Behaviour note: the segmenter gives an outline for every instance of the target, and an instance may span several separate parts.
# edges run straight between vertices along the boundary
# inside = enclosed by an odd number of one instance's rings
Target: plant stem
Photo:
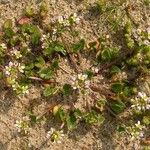
[[[79,73],[80,71],[79,67],[77,65],[73,56],[69,53],[70,49],[70,48],[66,41],[65,41],[63,36],[61,36],[61,39],[66,49],[67,53],[67,55],[70,61],[74,67],[76,72]]]

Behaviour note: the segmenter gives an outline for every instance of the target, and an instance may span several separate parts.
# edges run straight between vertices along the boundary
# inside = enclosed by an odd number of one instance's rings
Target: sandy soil
[[[117,133],[117,120],[109,116],[106,117],[106,121],[99,127],[89,127],[82,123],[78,128],[78,129],[70,133],[62,140],[62,144],[54,144],[48,140],[45,144],[46,136],[46,132],[52,127],[56,127],[60,125],[53,121],[55,120],[50,116],[48,121],[44,123],[39,125],[35,125],[27,136],[20,136],[17,132],[14,126],[16,120],[18,120],[24,116],[27,110],[32,109],[36,115],[41,115],[45,110],[47,103],[62,99],[61,95],[55,95],[57,96],[48,100],[42,96],[41,87],[36,85],[31,88],[29,96],[18,98],[9,90],[4,88],[0,82],[0,150],[142,150],[138,142],[134,143],[130,142],[127,135],[122,136]],[[97,12],[93,12],[88,8],[97,0],[86,0],[87,4],[81,0],[49,0],[47,2],[49,9],[49,17],[46,19],[49,20],[54,17],[60,15],[70,14],[76,12],[81,16],[82,22],[79,26],[81,31],[81,35],[90,41],[96,38],[96,36],[92,29],[97,30],[97,34],[101,32],[108,32],[104,26],[99,25],[102,19],[97,16]],[[35,9],[40,2],[40,0],[12,0],[5,4],[1,4],[2,1],[0,1],[0,27],[6,18],[12,19],[19,18],[22,14],[23,9],[28,5],[32,5]],[[68,75],[61,71],[58,74],[58,80],[65,82],[68,81]],[[145,13],[145,9],[141,8],[138,2],[134,5],[138,5],[136,13],[137,13],[141,16]],[[64,67],[68,71],[73,72],[69,66],[64,63],[60,65]],[[86,69],[88,63],[83,59],[82,66]],[[139,17],[137,22],[144,22],[144,20]],[[35,105],[32,107],[32,104],[37,104]],[[31,147],[28,145],[32,145]],[[139,13],[142,12],[143,14]]]

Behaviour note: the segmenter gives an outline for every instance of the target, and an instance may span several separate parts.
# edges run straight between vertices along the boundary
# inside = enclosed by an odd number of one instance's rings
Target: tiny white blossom
[[[23,133],[27,134],[30,128],[29,125],[30,127],[29,123],[30,125],[30,120],[28,116],[23,117],[21,120],[16,120],[15,126],[18,132],[25,132]]]
[[[3,44],[0,44],[0,47],[3,49],[7,49],[7,47],[5,43],[1,43]]]
[[[71,77],[72,81],[71,83],[73,88],[74,89],[87,88],[89,88],[90,84],[90,80],[88,80],[88,75],[87,74],[83,74],[81,73],[75,76]]]
[[[138,92],[138,93],[137,97],[134,97],[136,98],[131,100],[132,104],[132,106],[130,106],[136,110],[141,111],[145,111],[150,109],[150,99],[149,101],[150,98],[148,97],[147,96],[144,92]]]
[[[46,137],[47,139],[51,139],[52,142],[60,144],[58,143],[61,143],[61,141],[65,135],[64,134],[62,130],[60,131],[55,130],[57,129],[51,128],[49,132],[48,130]]]
[[[24,73],[25,66],[20,64],[19,62],[18,67],[19,72]]]
[[[58,22],[61,24],[63,24],[64,18],[63,20],[63,16],[58,16]]]
[[[144,40],[144,42],[142,42],[146,45],[149,45],[150,43],[148,40]]]
[[[18,59],[22,57],[22,56],[21,52],[13,48],[14,49],[10,52],[14,57],[15,55],[16,59]]]

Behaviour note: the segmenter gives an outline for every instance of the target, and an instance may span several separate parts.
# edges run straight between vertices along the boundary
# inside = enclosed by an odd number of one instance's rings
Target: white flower
[[[88,75],[86,74],[78,74],[78,79],[83,81],[87,79]]]
[[[77,17],[77,13],[74,13],[73,16],[74,17],[76,18]]]
[[[64,20],[62,16],[58,16],[58,22],[61,24],[63,24]]]
[[[85,82],[85,88],[89,88],[90,84],[90,82],[91,81],[87,80]]]
[[[30,128],[29,129],[29,125],[30,121],[29,123],[30,120],[28,116],[26,116],[21,119],[23,120],[16,120],[15,126],[18,132],[25,132],[23,133],[27,134]]]
[[[138,35],[139,34],[140,35],[142,31],[139,27],[137,30]]]
[[[144,40],[144,42],[142,42],[146,45],[149,45],[150,43],[148,40]]]
[[[0,47],[3,49],[7,49],[7,47],[5,43],[1,43],[3,44],[0,44]]]
[[[19,62],[18,67],[19,72],[24,73],[25,66],[20,64]]]
[[[99,69],[97,68],[95,68],[95,73],[98,73]]]
[[[150,34],[150,27],[147,28],[147,33]]]
[[[57,32],[57,29],[53,29],[53,34],[54,36]]]
[[[22,94],[29,94],[29,89],[28,91],[29,87],[27,85],[26,86],[22,86]]]
[[[71,83],[74,90],[82,88],[84,89],[85,88],[89,88],[90,82],[90,80],[88,80],[88,75],[87,74],[83,74],[81,73],[75,76],[71,77],[72,81]]]
[[[26,49],[28,50],[26,51],[31,52],[31,49],[29,48]]]
[[[150,110],[150,105],[149,103],[146,107],[147,110]]]
[[[14,57],[15,55],[16,59],[18,59],[22,57],[22,56],[21,52],[13,48],[14,49],[10,52]]]
[[[55,131],[55,129],[53,128],[51,128],[50,131],[47,132],[46,138],[50,138]]]
[[[140,135],[139,133],[140,138],[143,138],[144,136],[144,134],[141,130]]]
[[[70,26],[70,24],[69,20],[65,20],[63,23],[63,24],[65,27]]]
[[[131,99],[132,105],[131,107],[134,108],[135,112],[136,110],[141,111],[145,111],[150,109],[150,98],[148,97],[147,96],[144,92],[138,92],[137,98],[136,96],[135,99]]]
[[[135,125],[137,127],[139,127],[141,123],[140,122],[139,120]]]
[[[80,18],[76,18],[76,22],[75,20],[76,24],[78,24],[80,23]]]
[[[138,92],[138,96],[143,99],[147,96],[146,95],[144,92]]]
[[[136,124],[130,127],[127,127],[128,130],[131,136],[131,140],[135,140],[138,139],[138,140],[144,137],[144,134],[143,129],[145,129],[145,126],[141,125],[141,123],[139,120]]]
[[[13,62],[9,62],[8,66],[9,64],[9,67],[12,67],[14,65]]]
[[[92,67],[91,69],[94,73],[98,73],[99,69],[96,67]]]
[[[80,18],[76,16],[78,15],[75,13],[71,16],[71,17],[73,21],[77,24],[81,23],[80,22]]]
[[[57,143],[61,143],[61,141],[65,135],[64,134],[62,130],[60,131],[55,130],[57,129],[51,128],[49,132],[48,130],[46,137],[47,139],[51,139],[52,142]]]

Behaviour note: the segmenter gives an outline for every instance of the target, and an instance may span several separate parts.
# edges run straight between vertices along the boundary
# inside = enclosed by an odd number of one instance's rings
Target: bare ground
[[[35,114],[40,115],[44,112],[47,105],[52,102],[59,101],[63,99],[61,95],[57,95],[54,97],[47,100],[42,95],[41,91],[42,87],[37,85],[33,86],[30,90],[30,94],[25,97],[18,98],[9,90],[4,88],[2,81],[0,84],[0,150],[52,150],[142,150],[142,148],[138,142],[132,143],[127,135],[122,136],[117,133],[117,126],[118,120],[110,116],[106,116],[106,121],[99,127],[90,127],[82,124],[74,131],[70,133],[62,140],[62,144],[54,144],[48,140],[45,144],[46,138],[46,132],[52,127],[59,127],[59,124],[57,124],[52,116],[49,117],[48,121],[47,121],[40,125],[35,125],[27,136],[20,136],[17,132],[14,126],[16,120],[18,120],[23,117],[28,109],[32,108]],[[86,3],[81,0],[51,0],[47,1],[49,9],[49,16],[47,20],[49,20],[54,17],[60,15],[70,14],[76,12],[81,16],[82,22],[79,26],[79,28],[83,37],[90,41],[95,39],[97,34],[105,33],[109,32],[105,27],[100,25],[102,20],[103,19],[98,16],[96,10],[95,12],[91,11],[91,6],[97,0],[87,0]],[[13,0],[6,4],[0,4],[0,27],[6,18],[12,19],[19,18],[22,14],[23,9],[28,5],[32,5],[35,9],[37,7],[36,2],[38,5],[40,1],[32,0]],[[57,72],[58,77],[57,81],[62,81],[65,83],[69,81],[69,75],[65,73],[62,70]],[[145,9],[140,5],[140,1],[135,1],[135,5],[137,5],[137,10],[133,11],[133,14],[141,16],[145,13],[146,15]],[[66,70],[72,74],[74,73],[70,66],[63,62],[61,65]],[[90,67],[90,62],[87,62],[83,57],[82,64],[82,69]],[[137,21],[142,23],[146,20],[141,19],[137,17]],[[92,32],[96,29],[96,33]],[[29,144],[33,146],[29,148]]]

